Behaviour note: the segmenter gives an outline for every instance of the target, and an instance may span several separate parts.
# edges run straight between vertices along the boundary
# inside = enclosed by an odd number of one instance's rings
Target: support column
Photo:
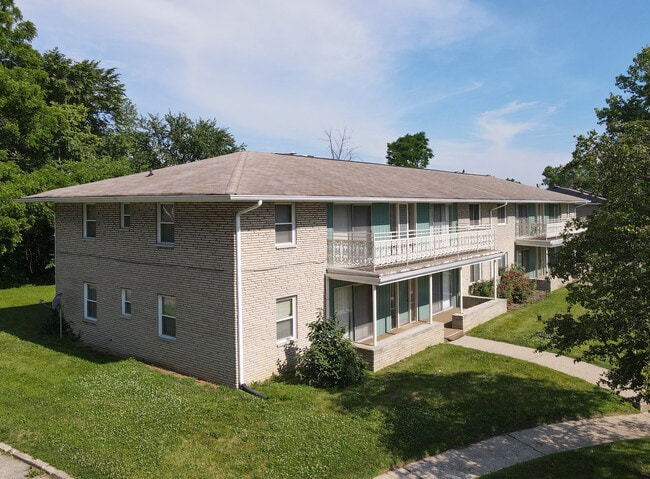
[[[372,307],[373,341],[373,346],[377,346],[377,323],[376,325],[377,317],[377,287],[373,283],[372,288]]]
[[[324,307],[325,313],[325,317],[327,318],[331,317],[330,304],[330,279],[326,277],[325,280],[325,303]]]
[[[432,317],[433,313],[432,308],[433,302],[432,304],[433,283],[432,277],[431,273],[428,277],[429,281],[429,319],[428,323],[432,325]]]
[[[458,294],[460,297],[460,313],[463,314],[463,268],[458,268]]]
[[[494,297],[495,301],[497,299],[497,295],[498,279],[499,279],[498,272],[498,260],[494,260],[493,263],[493,268],[494,274],[493,278],[494,292]]]

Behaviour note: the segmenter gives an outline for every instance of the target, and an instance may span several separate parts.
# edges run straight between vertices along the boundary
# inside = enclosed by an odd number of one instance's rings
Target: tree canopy
[[[622,74],[616,77],[615,85],[621,92],[611,94],[606,100],[607,106],[595,109],[599,124],[604,126],[609,133],[629,122],[650,120],[650,46],[646,46],[635,57],[626,74]],[[585,150],[583,146],[589,143],[591,139],[598,136],[595,131],[577,138],[578,147],[574,153],[571,161],[567,164],[554,167],[548,165],[543,172],[544,179],[543,183],[549,186],[559,186],[578,189],[600,195],[604,195],[602,178],[599,174],[597,163],[597,155],[591,154],[589,149]]]
[[[576,220],[576,226],[587,230],[576,236],[565,234],[564,245],[556,256],[552,273],[572,283],[567,284],[569,311],[557,315],[545,322],[546,348],[558,348],[561,352],[577,347],[583,347],[583,359],[599,358],[613,365],[606,380],[614,388],[634,390],[640,399],[650,400],[650,272],[650,136],[649,100],[650,94],[647,84],[650,49],[645,47],[629,71],[645,71],[645,80],[635,83],[635,93],[626,97],[612,94],[607,101],[610,107],[595,111],[607,130],[599,134],[594,131],[579,137],[574,155],[574,161],[591,166],[597,192],[606,198],[604,205],[585,220]],[[573,316],[570,308],[577,304],[584,306],[586,312]],[[630,86],[618,77],[616,86]],[[644,81],[647,88],[639,88]]]
[[[426,168],[434,155],[429,145],[429,141],[423,131],[415,134],[407,134],[399,138],[393,142],[387,144],[387,164],[391,165],[418,168]]]
[[[243,149],[225,128],[217,127],[215,120],[192,120],[184,114],[168,114],[162,119],[156,115],[139,116],[116,69],[102,67],[99,61],[89,60],[74,61],[56,49],[41,54],[31,45],[38,32],[34,24],[24,19],[12,0],[0,0],[0,178],[2,185],[0,192],[0,285],[34,279],[53,269],[53,212],[44,204],[17,204],[14,199],[49,189],[128,174],[147,168],[154,168],[192,161]]]

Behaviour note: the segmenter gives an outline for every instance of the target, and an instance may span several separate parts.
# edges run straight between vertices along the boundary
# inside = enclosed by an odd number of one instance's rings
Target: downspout
[[[236,213],[236,283],[237,305],[237,342],[238,364],[238,376],[237,381],[240,389],[246,392],[262,398],[267,399],[266,395],[253,390],[246,385],[244,381],[244,359],[243,336],[243,310],[242,289],[241,250],[241,216],[258,208],[262,205],[263,201],[259,199],[256,204]]]
[[[490,226],[492,226],[492,212],[496,210],[505,207],[510,203],[506,201],[505,203],[494,208],[490,210],[489,216],[490,222]],[[506,216],[507,218],[507,213]]]

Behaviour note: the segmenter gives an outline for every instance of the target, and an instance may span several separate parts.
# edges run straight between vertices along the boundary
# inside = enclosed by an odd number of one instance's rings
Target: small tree
[[[424,132],[420,132],[412,135],[407,134],[399,138],[393,142],[387,144],[387,164],[391,165],[418,168],[426,168],[430,160],[434,155],[431,149],[428,145],[428,140]]]
[[[296,375],[301,381],[313,386],[326,388],[337,387],[344,387],[359,382],[365,375],[365,365],[362,359],[358,354],[350,340],[346,338],[344,329],[339,326],[336,317],[325,317],[320,309],[316,320],[308,325],[309,330],[308,337],[311,343],[309,347],[299,350],[297,358]]]
[[[507,299],[509,303],[527,303],[533,295],[536,289],[535,281],[526,277],[523,267],[518,267],[513,265],[501,275],[497,290],[498,297]]]

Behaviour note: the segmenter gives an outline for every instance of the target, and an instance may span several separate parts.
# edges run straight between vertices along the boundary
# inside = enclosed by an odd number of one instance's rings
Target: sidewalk
[[[386,472],[375,479],[473,479],[518,463],[530,460],[550,454],[628,439],[634,439],[650,436],[650,413],[640,413],[631,415],[613,416],[585,420],[564,422],[511,433],[488,439],[461,449],[452,449],[438,455],[409,464],[399,469]]]
[[[488,439],[461,449],[454,449],[407,465],[401,468],[381,474],[376,479],[471,479],[523,462],[550,454],[623,440],[650,436],[650,412],[637,414],[606,417],[547,425],[503,435]],[[598,383],[607,370],[597,366],[547,352],[537,352],[533,349],[501,342],[467,336],[463,336],[450,344],[511,357],[547,367],[584,380],[607,389],[605,385]],[[633,396],[632,392],[624,391],[619,395],[625,397]]]
[[[0,442],[0,479],[23,479],[28,477],[32,477],[36,479],[73,479],[67,473],[61,471],[46,463],[27,454],[21,452],[4,443]],[[34,470],[41,471],[40,475],[34,477]]]

